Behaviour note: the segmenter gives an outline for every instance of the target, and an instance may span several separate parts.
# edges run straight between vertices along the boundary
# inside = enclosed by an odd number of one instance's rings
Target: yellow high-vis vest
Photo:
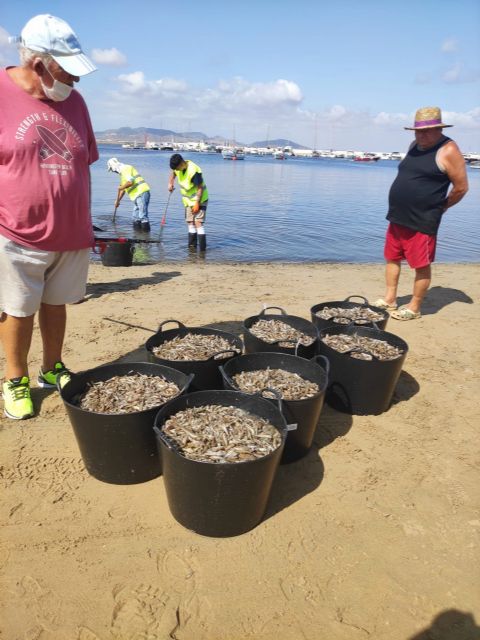
[[[185,207],[192,207],[197,202],[196,195],[199,187],[194,185],[191,180],[196,173],[202,173],[200,167],[190,160],[186,160],[187,167],[184,171],[176,170],[174,171],[181,189],[182,201]],[[204,180],[202,184],[203,190],[200,205],[208,200],[208,191]]]
[[[120,173],[120,186],[132,180],[134,184],[125,191],[133,202],[140,194],[150,190],[150,188],[144,179],[133,166],[124,164]]]

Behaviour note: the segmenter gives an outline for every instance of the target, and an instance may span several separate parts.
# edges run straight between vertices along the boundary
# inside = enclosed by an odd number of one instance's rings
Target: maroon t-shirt
[[[99,156],[88,111],[82,96],[75,89],[64,102],[36,99],[15,84],[4,68],[0,73],[0,234],[24,246],[47,251],[67,251],[87,248],[93,244],[93,235],[90,211],[90,186],[89,165],[97,160]]]

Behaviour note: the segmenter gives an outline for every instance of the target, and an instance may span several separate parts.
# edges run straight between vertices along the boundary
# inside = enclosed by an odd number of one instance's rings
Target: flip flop
[[[393,319],[404,321],[417,319],[421,317],[421,312],[414,312],[406,307],[402,307],[397,310],[392,311],[391,316]]]
[[[383,298],[380,298],[372,305],[388,311],[395,310],[399,307],[396,303],[391,304],[386,302]]]

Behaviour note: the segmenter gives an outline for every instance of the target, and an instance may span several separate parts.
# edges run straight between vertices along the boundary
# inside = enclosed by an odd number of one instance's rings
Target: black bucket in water
[[[262,397],[231,391],[201,391],[185,395],[170,402],[159,411],[155,421],[155,431],[160,452],[164,482],[169,505],[172,515],[181,525],[202,535],[217,537],[224,537],[240,535],[254,528],[261,520],[265,512],[275,474],[279,465],[286,437],[286,422],[278,407]],[[220,463],[200,462],[188,459],[178,452],[162,434],[162,426],[168,418],[185,409],[207,405],[219,405],[239,408],[269,421],[281,433],[282,443],[276,450],[261,458],[237,463]]]
[[[99,242],[101,261],[104,266],[122,266],[124,267],[132,265],[134,249],[133,243],[130,240],[122,239],[121,240],[115,241]]]
[[[271,306],[261,311],[258,315],[247,318],[244,322],[244,338],[245,350],[247,354],[258,352],[276,352],[299,356],[303,358],[310,359],[316,354],[318,341],[318,331],[315,325],[309,321],[300,317],[289,315],[280,307],[275,307]],[[297,343],[297,341],[279,341],[283,344],[279,347],[279,342],[270,343],[254,335],[250,329],[258,320],[278,320],[288,325],[312,338],[312,343],[307,346]],[[280,311],[280,314],[269,314],[265,313],[270,309],[276,309]],[[286,342],[291,342],[291,346],[283,346]]]
[[[156,334],[148,339],[145,345],[148,360],[153,363],[162,364],[174,368],[187,374],[193,373],[195,377],[192,383],[191,390],[223,389],[222,378],[218,367],[224,364],[233,357],[242,353],[243,349],[243,344],[240,338],[232,334],[222,331],[208,328],[188,327],[176,320],[167,320],[161,323]],[[223,338],[233,345],[233,349],[216,353],[207,360],[168,360],[154,354],[153,349],[177,337],[183,337],[190,333],[194,334],[218,336]],[[163,330],[164,325],[172,322],[178,325],[176,329]]]
[[[323,405],[328,381],[329,364],[327,359],[321,356],[315,356],[323,363],[321,365],[297,356],[293,356],[288,354],[268,352],[264,353],[259,352],[253,354],[238,356],[221,367],[225,389],[240,390],[231,378],[240,373],[269,369],[280,369],[297,374],[302,378],[318,385],[319,391],[311,397],[299,400],[281,400],[281,406],[282,412],[289,426],[286,442],[282,457],[282,462],[293,462],[305,456],[311,447]],[[270,400],[276,404],[278,400]]]
[[[396,335],[373,328],[361,327],[352,325],[346,326],[330,326],[320,332],[319,352],[328,358],[330,365],[329,385],[326,395],[326,402],[335,409],[347,413],[357,415],[377,415],[387,411],[390,406],[394,391],[408,351],[408,344]],[[324,343],[322,339],[326,334],[330,335],[339,334],[358,335],[384,341],[402,350],[403,354],[394,360],[382,361],[375,358],[370,361],[353,358],[347,353],[341,353],[333,349]]]
[[[346,327],[350,322],[338,323],[341,316],[338,318],[323,319],[316,314],[326,308],[330,308],[351,309],[355,307],[367,307],[373,311],[383,316],[381,320],[375,321],[375,325],[381,330],[385,329],[389,316],[388,312],[384,309],[371,305],[365,297],[358,295],[352,295],[341,301],[335,301],[320,303],[313,306],[310,308],[312,322],[320,331],[329,326],[339,324]],[[355,325],[366,327],[373,327],[374,323],[370,322],[354,321]],[[359,298],[362,302],[352,302],[352,298]]]
[[[145,482],[162,474],[153,429],[154,419],[161,405],[143,411],[121,414],[107,414],[92,412],[81,408],[75,403],[78,396],[84,392],[89,384],[110,379],[115,376],[124,376],[134,373],[160,376],[177,385],[183,394],[188,388],[192,378],[174,369],[149,363],[123,363],[103,366],[73,375],[71,380],[59,391],[63,400],[78,443],[83,461],[89,474],[99,480],[114,484],[131,484]]]

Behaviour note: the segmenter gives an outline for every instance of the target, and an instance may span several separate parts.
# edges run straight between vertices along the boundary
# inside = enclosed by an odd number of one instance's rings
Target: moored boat
[[[245,155],[243,150],[239,148],[234,147],[232,148],[227,148],[222,151],[222,155],[225,160],[244,160]]]
[[[358,154],[354,155],[353,160],[355,162],[376,162],[379,160],[379,156],[374,154],[366,153],[362,154]]]

